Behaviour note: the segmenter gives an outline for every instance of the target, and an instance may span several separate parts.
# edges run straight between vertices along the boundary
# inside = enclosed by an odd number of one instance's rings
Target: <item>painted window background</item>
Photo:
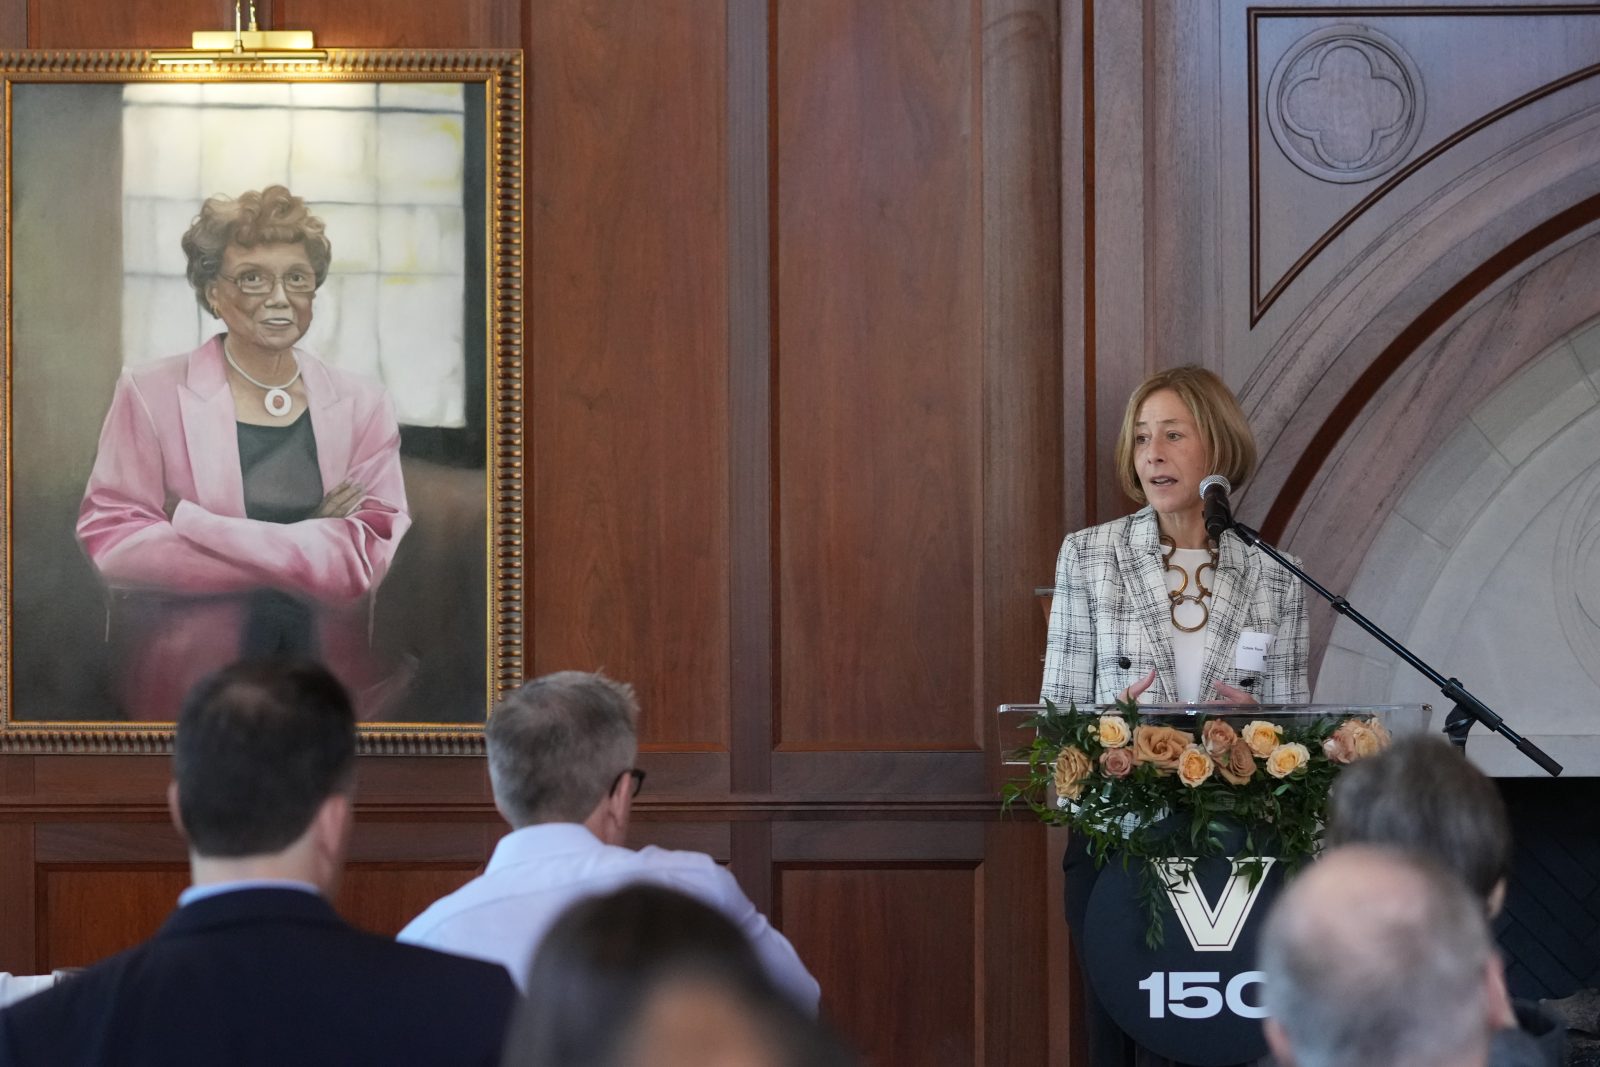
[[[449,428],[466,426],[464,375],[464,106],[462,85],[454,83],[274,84],[131,84],[123,87],[123,361],[130,365],[193,349],[221,326],[200,309],[187,280],[179,240],[205,198],[283,183],[325,221],[334,253],[328,277],[316,300],[314,323],[301,345],[333,365],[380,379],[389,390],[403,425]]]

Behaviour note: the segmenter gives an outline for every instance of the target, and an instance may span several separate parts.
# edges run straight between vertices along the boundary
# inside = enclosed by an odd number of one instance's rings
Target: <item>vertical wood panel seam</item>
[[[773,574],[771,240],[769,122],[770,77],[768,0],[727,0],[726,21],[727,239],[729,542],[730,787],[737,793],[760,793],[770,790],[773,731]]]
[[[781,543],[781,440],[778,433],[781,396],[777,385],[782,353],[781,310],[778,261],[781,235],[777,219],[781,193],[778,142],[778,35],[777,0],[766,0],[766,92],[764,114],[766,129],[767,338],[768,422],[768,600],[769,604],[767,722],[769,778],[771,749],[781,739],[781,688],[783,661],[780,653],[782,624]]]
[[[538,258],[531,220],[538,204],[535,185],[538,159],[535,148],[537,110],[535,97],[536,77],[542,65],[535,60],[534,17],[520,19],[518,39],[525,57],[521,82],[523,123],[520,151],[523,159],[521,233],[523,288],[521,436],[522,492],[522,637],[523,677],[533,678],[538,657],[537,570],[538,546],[533,542],[539,530],[535,447],[537,438],[528,429],[536,425],[537,335],[533,314],[537,306],[532,286]],[[495,390],[485,389],[486,403],[496,403]],[[487,277],[493,277],[492,264],[486,264]],[[493,183],[493,174],[486,174],[486,182]]]
[[[1088,524],[1098,520],[1098,405],[1095,401],[1097,385],[1095,304],[1096,300],[1095,119],[1095,95],[1094,0],[1083,0],[1082,21],[1083,45],[1082,88],[1083,268],[1083,391],[1076,405],[1064,404],[1063,416],[1076,407],[1083,412],[1084,468],[1080,473],[1083,479],[1084,514]]]
[[[1142,62],[1140,114],[1141,124],[1141,178],[1142,226],[1141,242],[1143,261],[1141,273],[1143,304],[1142,310],[1145,366],[1147,372],[1154,369],[1157,353],[1163,351],[1162,339],[1156,336],[1154,277],[1158,272],[1158,252],[1155,236],[1157,167],[1155,99],[1157,88],[1158,68],[1156,52],[1155,0],[1143,0],[1140,29]]]
[[[1212,183],[1213,219],[1209,237],[1213,271],[1210,298],[1214,309],[1212,350],[1216,355],[1218,369],[1226,369],[1226,301],[1224,237],[1226,216],[1223,190],[1226,183],[1222,176],[1227,172],[1224,133],[1228,78],[1224,37],[1228,15],[1219,7],[1211,23],[1215,36],[1213,48],[1216,100],[1212,133],[1213,157],[1218,168],[1216,178]]]
[[[987,939],[988,929],[986,883],[995,866],[992,845],[995,835],[992,829],[985,832],[985,855],[983,860],[972,869],[973,887],[973,910],[972,921],[974,932],[973,956],[974,1034],[974,1063],[987,1063],[987,963],[988,948]]]
[[[968,416],[975,424],[973,459],[975,495],[971,550],[973,554],[972,641],[972,744],[981,751],[985,746],[985,724],[987,645],[988,576],[985,565],[987,556],[989,427],[986,413],[991,357],[988,328],[987,280],[991,265],[988,255],[985,198],[988,177],[986,165],[987,151],[984,111],[986,80],[984,63],[986,27],[984,0],[969,0],[969,11],[972,29],[970,44],[970,118],[974,131],[969,150],[969,165],[974,169],[968,192],[969,213],[973,218],[979,269],[969,274],[967,298],[976,309],[977,375]]]

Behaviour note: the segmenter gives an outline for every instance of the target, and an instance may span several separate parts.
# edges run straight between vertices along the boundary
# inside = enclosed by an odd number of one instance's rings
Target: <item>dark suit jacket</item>
[[[176,910],[153,939],[0,1013],[0,1065],[11,1067],[90,1065],[247,1067],[251,1065],[496,1065],[515,990],[502,967],[391,941],[349,927],[322,898],[293,889],[246,889],[206,898]]]

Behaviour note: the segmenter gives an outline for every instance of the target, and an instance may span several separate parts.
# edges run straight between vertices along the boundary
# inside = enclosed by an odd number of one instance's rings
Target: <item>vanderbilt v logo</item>
[[[1157,867],[1167,886],[1167,894],[1194,952],[1225,952],[1232,951],[1266,882],[1266,877],[1276,858],[1266,857],[1261,860],[1259,877],[1252,888],[1245,862],[1233,860],[1232,875],[1224,885],[1215,906],[1208,900],[1198,881],[1189,876],[1189,863],[1183,860],[1158,862]]]

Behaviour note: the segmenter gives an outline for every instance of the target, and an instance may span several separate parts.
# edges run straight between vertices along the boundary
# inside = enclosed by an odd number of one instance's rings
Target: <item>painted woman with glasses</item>
[[[242,656],[281,654],[321,658],[356,695],[362,717],[378,717],[401,685],[369,652],[371,601],[410,522],[399,456],[400,435],[392,402],[382,384],[331,367],[297,345],[312,322],[314,300],[332,261],[324,223],[283,186],[273,186],[237,197],[210,197],[181,240],[197,302],[225,328],[192,352],[125,369],[116,387],[77,522],[78,539],[110,589],[108,637],[112,641],[123,714],[132,719],[173,720],[182,696],[201,676]]]

